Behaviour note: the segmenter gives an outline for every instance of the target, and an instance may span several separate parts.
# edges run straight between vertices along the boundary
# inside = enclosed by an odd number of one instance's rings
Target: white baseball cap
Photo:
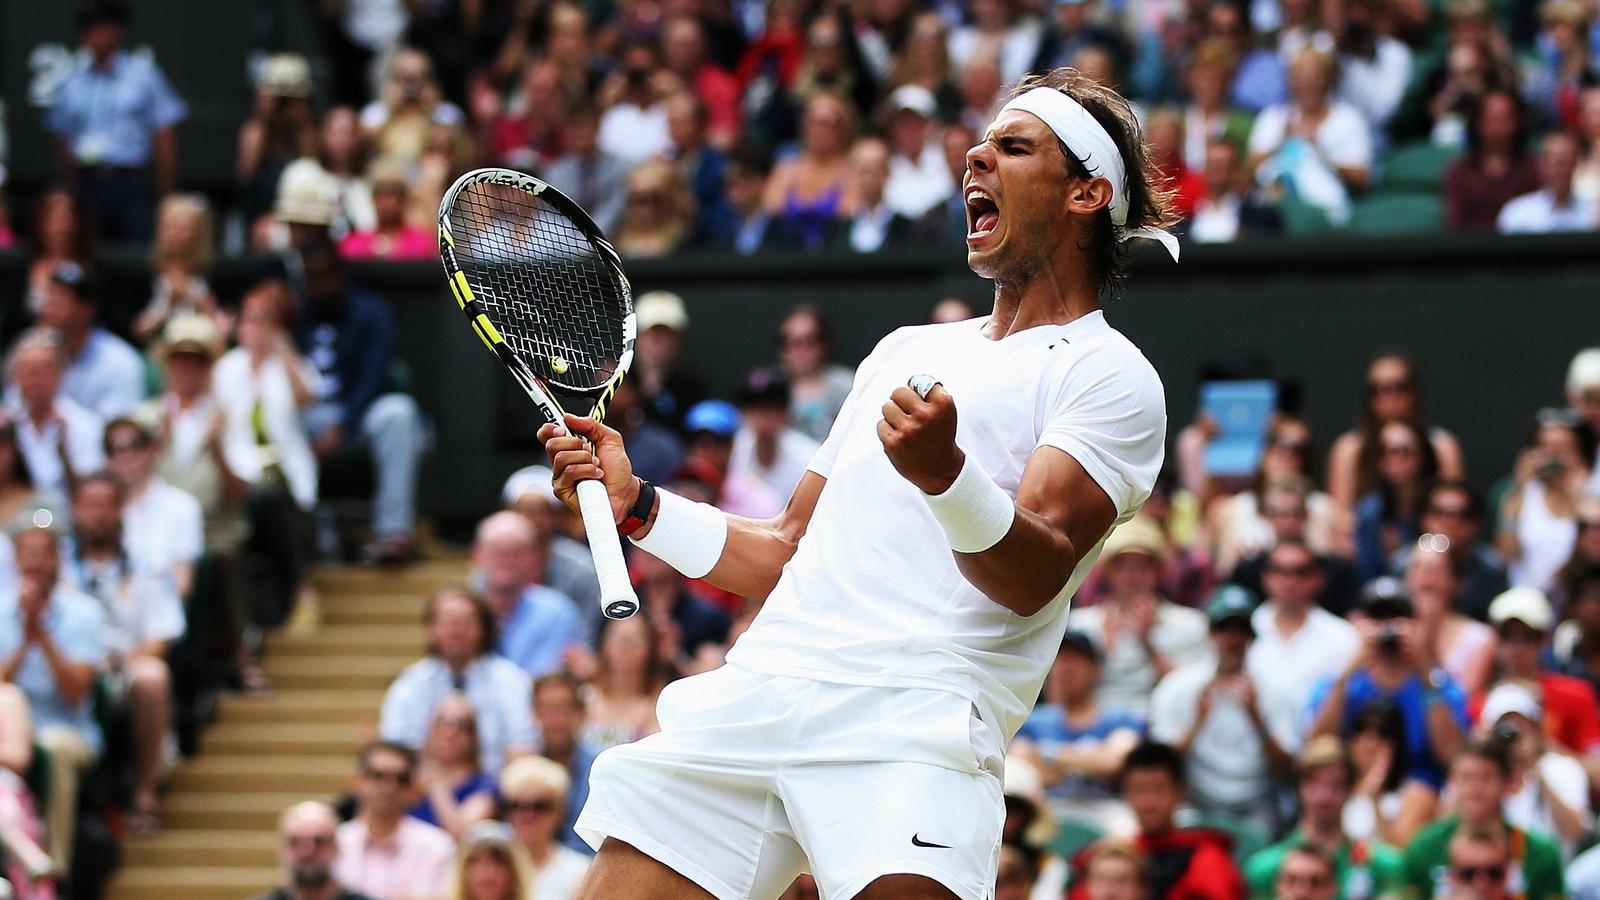
[[[689,321],[684,302],[680,296],[671,292],[658,290],[645,293],[636,299],[635,308],[637,331],[642,333],[656,326],[664,326],[681,333],[687,330]]]
[[[898,88],[889,95],[888,107],[892,114],[906,109],[927,118],[931,118],[936,115],[938,108],[936,96],[925,87],[915,84],[907,84]]]
[[[1480,722],[1493,724],[1506,715],[1519,714],[1531,722],[1540,722],[1542,718],[1542,707],[1538,700],[1525,685],[1515,682],[1505,682],[1492,689],[1486,697],[1480,716]]]
[[[1517,620],[1537,631],[1548,632],[1554,624],[1554,614],[1550,603],[1541,591],[1528,587],[1513,587],[1497,596],[1489,606],[1488,615],[1490,622],[1497,627],[1511,620]]]
[[[553,488],[553,474],[551,469],[542,465],[533,465],[518,470],[508,477],[502,492],[503,503],[509,506],[528,494],[533,494],[548,502],[555,503],[557,498]]]

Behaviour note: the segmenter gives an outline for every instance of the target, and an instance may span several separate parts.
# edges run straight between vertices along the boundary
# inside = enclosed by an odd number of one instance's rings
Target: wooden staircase
[[[282,883],[277,863],[276,822],[283,809],[304,799],[329,799],[348,789],[358,747],[374,732],[384,690],[400,670],[423,655],[425,639],[421,618],[425,597],[440,587],[462,583],[467,575],[464,561],[427,562],[396,572],[350,567],[320,569],[313,578],[321,596],[322,624],[313,634],[271,634],[264,645],[263,664],[275,688],[262,697],[231,695],[219,700],[217,723],[204,734],[201,754],[178,765],[163,800],[163,831],[129,837],[124,846],[124,865],[112,881],[106,900],[244,900]]]

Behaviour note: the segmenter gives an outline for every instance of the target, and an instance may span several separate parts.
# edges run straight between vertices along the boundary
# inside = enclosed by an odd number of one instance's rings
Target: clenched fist
[[[960,472],[966,457],[955,442],[957,415],[953,398],[941,385],[935,384],[924,398],[908,386],[897,387],[882,408],[883,418],[876,427],[889,461],[901,475],[925,493],[935,495],[945,493]]]

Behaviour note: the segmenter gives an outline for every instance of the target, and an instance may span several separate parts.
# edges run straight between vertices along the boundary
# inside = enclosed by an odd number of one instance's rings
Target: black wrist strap
[[[618,531],[621,536],[626,537],[632,534],[644,525],[654,505],[656,497],[656,487],[645,479],[639,478],[640,489],[634,504],[626,513],[618,526]]]

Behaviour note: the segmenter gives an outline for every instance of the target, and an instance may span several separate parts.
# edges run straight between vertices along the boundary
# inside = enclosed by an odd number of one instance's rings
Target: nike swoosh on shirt
[[[913,846],[927,848],[952,849],[949,845],[945,845],[922,841],[918,833],[913,835],[911,842]]]

